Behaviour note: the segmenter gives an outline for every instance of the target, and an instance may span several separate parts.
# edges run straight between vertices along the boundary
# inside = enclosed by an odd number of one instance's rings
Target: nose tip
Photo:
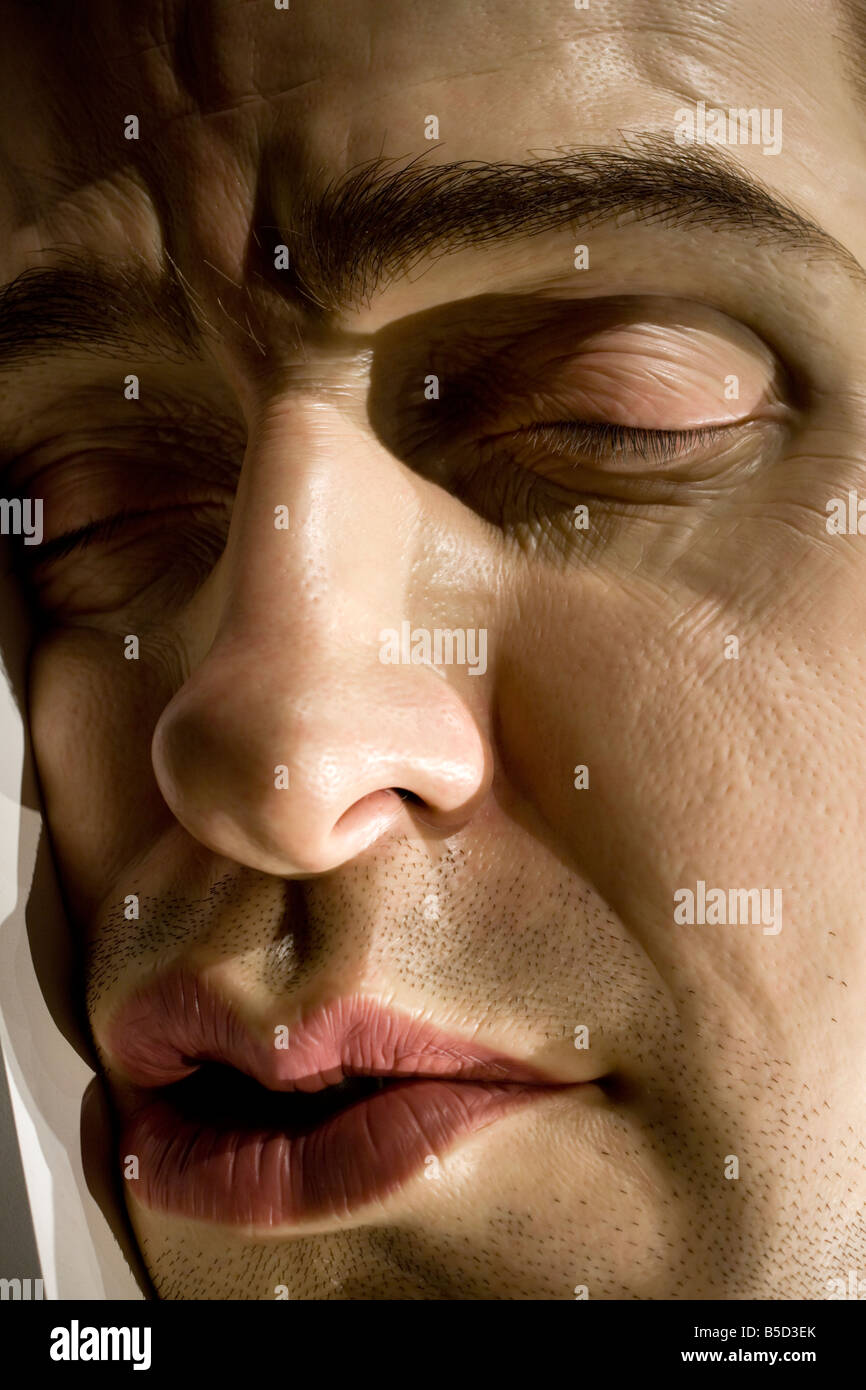
[[[370,703],[362,699],[311,703],[265,699],[241,703],[220,691],[227,673],[196,674],[166,709],[154,733],[151,758],[162,795],[177,819],[192,836],[216,853],[266,873],[287,877],[322,874],[361,854],[388,833],[451,833],[469,818],[490,785],[490,760],[481,733],[456,693],[428,671],[406,671],[398,698]]]

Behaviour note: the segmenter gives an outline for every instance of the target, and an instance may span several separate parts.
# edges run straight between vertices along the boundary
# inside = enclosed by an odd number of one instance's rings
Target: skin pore
[[[36,619],[28,708],[46,815],[71,922],[85,956],[89,1025],[118,1112],[127,1100],[105,1039],[109,1017],[156,971],[181,963],[221,990],[257,1037],[356,992],[576,1082],[602,1078],[603,1099],[581,1108],[565,1092],[480,1130],[380,1204],[296,1232],[228,1229],[147,1211],[124,1184],[132,1227],[159,1297],[388,1299],[589,1298],[817,1298],[864,1261],[863,901],[866,648],[858,589],[866,569],[861,537],[827,533],[825,504],[857,487],[866,463],[864,117],[853,85],[846,11],[780,0],[677,6],[670,0],[536,2],[309,0],[120,6],[95,0],[74,9],[16,7],[0,57],[1,282],[39,299],[36,272],[54,271],[43,338],[5,337],[0,302],[2,494],[44,498],[45,541],[15,558]],[[678,108],[699,102],[784,111],[782,148],[684,149],[671,141]],[[382,664],[380,632],[402,624],[487,632],[487,671]],[[782,890],[783,926],[675,922],[674,893],[697,885]],[[357,174],[392,191],[368,223]],[[542,190],[525,170],[584,152]],[[462,219],[483,208],[492,233],[461,240],[454,208]],[[524,170],[525,203],[500,171]],[[563,207],[527,231],[517,216]]]

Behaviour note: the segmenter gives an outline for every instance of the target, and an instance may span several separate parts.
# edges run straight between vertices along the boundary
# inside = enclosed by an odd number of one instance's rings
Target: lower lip
[[[137,1201],[151,1210],[227,1225],[270,1229],[347,1216],[369,1202],[386,1197],[423,1168],[430,1154],[441,1160],[455,1142],[519,1107],[563,1088],[513,1083],[452,1082],[430,1079],[395,1084],[361,1101],[304,1134],[292,1135],[273,1130],[237,1131],[193,1125],[166,1101],[149,1104],[132,1118],[123,1135],[122,1156],[138,1155],[139,1177],[132,1187]]]

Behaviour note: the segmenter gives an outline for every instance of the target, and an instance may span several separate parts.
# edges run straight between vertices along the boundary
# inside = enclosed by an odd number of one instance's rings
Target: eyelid
[[[684,429],[737,423],[763,406],[773,396],[774,364],[768,352],[759,355],[757,346],[748,349],[700,329],[645,322],[614,326],[581,342],[567,369],[557,375],[557,388],[600,408],[591,410],[591,416],[649,430]],[[736,379],[736,396],[725,395],[728,385]]]
[[[478,420],[498,433],[531,425],[541,417],[566,417],[656,432],[736,425],[789,399],[787,373],[774,351],[747,327],[718,313],[696,305],[680,306],[637,302],[588,313],[588,321],[567,320],[520,343],[520,352],[508,350],[491,364],[496,371],[477,412]]]
[[[218,503],[200,501],[152,508],[134,508],[117,511],[106,517],[98,518],[60,534],[23,553],[22,560],[30,568],[62,558],[75,550],[82,550],[91,545],[108,542],[125,525],[132,522],[158,518],[183,512],[213,510],[224,510]]]
[[[635,453],[645,460],[651,458],[657,462],[667,461],[691,452],[696,446],[710,443],[737,425],[713,425],[677,430],[652,429],[609,422],[573,421],[537,422],[512,433],[526,436],[530,443],[546,445],[553,454],[565,454],[576,450],[589,455],[593,461],[601,461],[612,454]]]
[[[753,421],[736,422],[732,425],[714,425],[678,430],[658,430],[622,425],[612,422],[598,422],[577,420],[538,421],[518,429],[486,436],[480,442],[482,447],[526,444],[530,450],[538,450],[552,457],[599,466],[637,456],[644,463],[664,464],[682,458]]]

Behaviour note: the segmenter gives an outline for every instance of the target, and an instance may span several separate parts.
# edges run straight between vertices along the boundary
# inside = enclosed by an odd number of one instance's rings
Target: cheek
[[[74,908],[101,899],[114,876],[132,856],[145,847],[165,809],[154,778],[150,758],[150,736],[165,700],[158,680],[142,661],[125,661],[121,637],[82,631],[51,636],[40,644],[31,662],[29,689],[30,727],[45,811],[63,884]]]
[[[785,999],[798,997],[796,982],[814,972],[831,935],[833,954],[844,960],[848,991],[862,998],[862,865],[866,854],[862,794],[866,779],[863,640],[849,605],[847,621],[833,632],[792,602],[759,611],[717,600],[665,602],[635,580],[584,574],[558,577],[548,570],[521,602],[520,625],[510,633],[499,701],[499,724],[506,766],[520,793],[537,812],[563,862],[595,889],[665,975],[716,1001],[711,1008],[737,1010],[737,984],[747,977],[768,1022],[780,1037],[790,1025],[790,1006],[779,1007],[779,979],[792,981]],[[757,927],[676,928],[673,893],[702,879],[711,887],[781,891],[780,931],[770,936]],[[839,1018],[846,991],[828,976],[808,980],[802,998],[824,998],[830,1017]],[[725,639],[739,632],[738,658]],[[849,654],[829,662],[827,651]]]
[[[736,884],[736,860],[756,838],[749,814],[777,797],[773,789],[774,764],[767,764],[756,742],[770,715],[764,682],[774,656],[764,651],[752,665],[723,659],[730,618],[719,603],[703,608],[700,629],[691,631],[688,615],[676,621],[676,608],[644,584],[611,575],[573,572],[565,577],[547,573],[535,590],[536,621],[528,621],[529,603],[521,606],[521,625],[508,640],[511,657],[500,698],[500,726],[511,774],[554,832],[567,859],[642,934],[670,924],[673,892],[685,858],[716,862],[721,848]]]

